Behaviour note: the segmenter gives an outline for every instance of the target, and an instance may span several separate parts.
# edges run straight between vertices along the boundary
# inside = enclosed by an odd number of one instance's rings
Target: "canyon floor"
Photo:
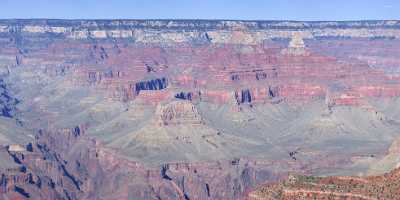
[[[397,199],[398,169],[400,161],[400,57],[400,21],[306,22],[272,21],[144,20],[39,20],[0,20],[0,199],[185,199],[305,199],[309,198],[366,199]]]

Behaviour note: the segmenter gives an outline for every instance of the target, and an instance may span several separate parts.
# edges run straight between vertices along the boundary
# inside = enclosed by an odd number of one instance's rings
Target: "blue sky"
[[[128,19],[158,19],[162,18],[173,19],[232,19],[255,20],[349,20],[386,19],[400,19],[400,0],[0,0],[0,18],[47,18],[70,19],[113,19],[117,18]]]

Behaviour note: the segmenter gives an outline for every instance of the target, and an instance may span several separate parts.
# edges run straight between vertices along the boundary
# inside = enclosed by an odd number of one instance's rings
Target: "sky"
[[[400,19],[400,0],[0,0],[0,19],[19,18],[17,19],[40,18],[71,19],[224,19],[247,20],[297,20],[301,21],[364,20]]]

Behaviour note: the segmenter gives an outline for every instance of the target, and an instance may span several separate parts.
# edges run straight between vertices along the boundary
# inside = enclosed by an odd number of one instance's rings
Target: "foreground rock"
[[[272,184],[258,188],[257,190],[249,193],[247,200],[281,200],[304,199],[338,199],[361,200],[384,199],[400,199],[400,169],[396,169],[381,176],[359,177],[352,177],[348,176],[338,177],[328,177],[324,178],[308,176],[290,176],[288,179],[277,184]]]

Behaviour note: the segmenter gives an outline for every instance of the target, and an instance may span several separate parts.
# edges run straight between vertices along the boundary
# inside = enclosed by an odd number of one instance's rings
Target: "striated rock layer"
[[[0,183],[0,199],[242,199],[258,185],[284,179],[288,174],[353,176],[388,172],[398,166],[397,160],[398,143],[392,142],[399,137],[400,117],[399,113],[400,79],[400,21],[311,22],[276,21],[142,20],[45,20],[0,20]]]

